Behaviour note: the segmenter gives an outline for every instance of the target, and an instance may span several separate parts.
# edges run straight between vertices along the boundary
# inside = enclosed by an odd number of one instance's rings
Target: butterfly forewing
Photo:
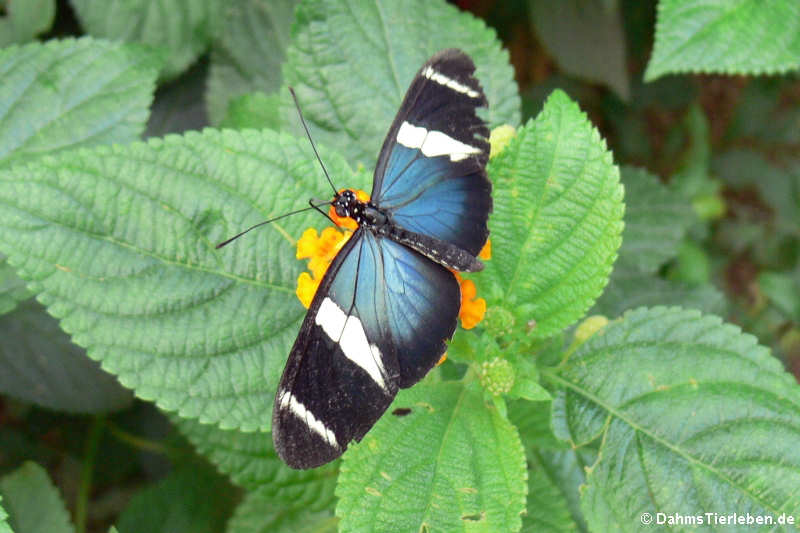
[[[395,222],[406,229],[451,243],[476,256],[488,237],[487,219],[492,206],[491,185],[486,176],[485,167],[489,154],[489,130],[476,111],[488,104],[478,81],[473,75],[475,68],[470,58],[460,50],[448,49],[433,56],[420,70],[414,78],[383,145],[376,169],[372,195],[373,202],[392,213]]]

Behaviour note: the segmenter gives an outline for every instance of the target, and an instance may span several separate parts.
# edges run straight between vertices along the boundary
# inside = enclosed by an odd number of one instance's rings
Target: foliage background
[[[485,405],[476,385],[420,385],[400,397],[409,403],[428,402],[454,421],[460,411],[480,412],[459,426],[459,438],[438,437],[454,464],[468,448],[482,464],[509,458],[506,479],[477,481],[501,488],[484,503],[500,529],[535,531],[637,529],[639,525],[613,515],[649,510],[641,471],[620,476],[609,464],[629,464],[625,444],[634,442],[664,482],[750,474],[722,468],[746,456],[766,469],[742,494],[717,495],[741,512],[784,497],[786,509],[798,509],[797,478],[779,471],[798,467],[796,381],[800,373],[800,15],[796,3],[741,1],[721,18],[710,1],[547,0],[430,2],[422,22],[405,2],[302,2],[295,19],[295,1],[241,0],[233,10],[205,0],[0,1],[0,45],[46,42],[0,57],[0,102],[20,101],[15,108],[0,107],[0,173],[37,160],[34,184],[69,184],[70,176],[148,176],[123,184],[177,197],[178,214],[128,208],[143,236],[117,229],[166,262],[198,264],[214,275],[215,260],[185,242],[220,239],[220,221],[263,219],[236,195],[192,182],[194,174],[214,175],[215,166],[236,165],[243,179],[230,188],[247,191],[266,212],[324,191],[304,141],[269,133],[265,139],[250,133],[193,133],[126,149],[125,143],[214,126],[272,128],[300,134],[283,86],[295,84],[332,173],[363,183],[404,88],[387,51],[365,53],[364,43],[419,41],[430,47],[463,46],[475,58],[490,101],[489,122],[520,127],[520,138],[493,166],[498,177],[510,169],[546,168],[545,154],[559,153],[546,134],[581,140],[594,167],[559,167],[560,176],[596,177],[597,194],[611,199],[596,221],[620,217],[609,155],[591,126],[604,138],[625,187],[625,226],[620,253],[605,289],[589,313],[615,318],[639,306],[677,305],[702,311],[636,310],[604,334],[569,348],[575,331],[559,332],[585,314],[585,308],[559,306],[562,297],[592,304],[610,268],[603,259],[568,296],[542,297],[542,287],[513,285],[508,274],[516,263],[531,263],[541,272],[557,271],[558,256],[499,255],[488,266],[483,292],[495,313],[485,325],[502,344],[506,325],[543,313],[534,339],[510,346],[558,359],[565,350],[574,355],[558,373],[533,367],[510,396],[544,401],[538,372],[555,384],[552,431],[549,410],[532,410],[523,398],[507,404],[509,422]],[[254,357],[214,368],[199,355],[210,351],[208,343],[179,347],[196,358],[196,368],[170,365],[177,341],[152,347],[129,340],[125,350],[108,350],[99,323],[126,330],[139,314],[165,317],[147,327],[147,338],[170,339],[169,328],[191,324],[219,335],[221,353],[235,336],[257,342],[291,343],[302,309],[273,319],[258,312],[288,295],[262,297],[211,275],[188,282],[132,254],[121,271],[103,270],[103,260],[77,265],[98,278],[153,271],[150,288],[174,287],[156,303],[142,285],[119,284],[102,303],[70,292],[68,251],[81,243],[56,234],[61,250],[4,234],[9,251],[25,247],[59,260],[54,277],[36,259],[12,265],[0,254],[0,532],[9,513],[16,531],[179,531],[304,531],[364,530],[376,524],[419,518],[393,509],[365,515],[363,501],[395,474],[388,464],[377,476],[369,446],[396,436],[383,424],[348,461],[310,472],[290,472],[278,462],[263,433],[239,432],[265,428],[263,381],[277,378],[282,361],[260,368]],[[298,265],[263,234],[230,258],[237,278],[270,288],[292,280]],[[725,431],[703,442],[680,443],[680,454],[664,454],[662,445],[698,410],[686,385],[697,378],[704,398],[754,414],[748,421],[714,420]],[[613,406],[602,385],[609,369],[671,390],[665,402],[632,387]],[[455,338],[454,360],[473,364],[499,348],[486,339]],[[256,180],[266,166],[291,177],[297,187],[277,197]],[[16,92],[34,67],[73,96],[56,106],[47,82]],[[103,220],[70,219],[71,205],[54,201],[49,216],[94,232]],[[639,345],[665,343],[704,354],[703,361],[671,360],[676,351],[642,352]],[[498,211],[528,213],[499,181],[495,185]],[[518,242],[526,219],[492,227],[500,242]],[[144,238],[161,223],[184,231],[163,247]],[[1,199],[43,198],[45,189],[21,183]],[[218,207],[194,212],[178,201],[186,189]],[[94,351],[137,398],[92,360],[63,330]],[[526,189],[545,191],[544,173],[530,172],[519,178]],[[192,398],[238,397],[239,402],[193,402],[176,383],[191,383]],[[420,65],[428,51],[401,46],[406,65]],[[284,228],[296,236],[316,218],[299,216]],[[198,310],[196,304],[227,290],[230,301]],[[482,519],[465,505],[458,519],[463,529]],[[597,462],[601,433],[605,454],[618,453],[617,462]],[[592,392],[613,416],[573,392]],[[261,317],[251,323],[229,313],[234,301],[242,315]],[[30,230],[31,221],[16,213],[13,226]],[[430,524],[448,524],[450,515],[431,513]],[[119,190],[98,187],[100,199],[118,197]],[[744,335],[707,314],[716,314],[759,340]],[[114,144],[118,147],[75,153],[75,148]],[[218,373],[220,380],[196,380],[196,372]],[[90,35],[59,48],[52,40]],[[665,435],[647,425],[656,412]],[[684,498],[700,509],[704,498],[691,493]],[[699,471],[682,462],[686,457],[701,458]],[[443,377],[464,371],[456,364],[442,370]],[[616,251],[615,230],[610,229],[608,252]],[[521,292],[520,301],[492,307]],[[589,219],[577,232],[597,226]]]

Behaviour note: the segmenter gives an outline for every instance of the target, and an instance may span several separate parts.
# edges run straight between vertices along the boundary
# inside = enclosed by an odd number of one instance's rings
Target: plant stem
[[[153,453],[165,455],[171,457],[173,452],[169,447],[159,442],[143,438],[126,431],[114,424],[109,423],[108,428],[111,434],[116,438],[128,445],[136,449],[142,450]]]
[[[79,490],[76,498],[75,511],[76,533],[85,533],[89,495],[90,497],[91,482],[97,451],[105,422],[105,415],[94,415],[85,444],[84,457],[81,472]]]

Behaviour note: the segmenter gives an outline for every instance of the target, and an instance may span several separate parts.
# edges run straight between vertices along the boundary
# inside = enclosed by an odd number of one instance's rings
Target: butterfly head
[[[330,217],[338,226],[353,230],[357,229],[360,225],[366,225],[372,228],[376,228],[385,224],[388,220],[387,216],[371,203],[369,195],[363,191],[352,189],[343,189],[336,194],[331,204]]]
[[[354,190],[350,189],[346,189],[335,195],[332,205],[338,217],[356,219],[356,214],[364,209],[359,204],[363,205],[363,202],[359,201]]]

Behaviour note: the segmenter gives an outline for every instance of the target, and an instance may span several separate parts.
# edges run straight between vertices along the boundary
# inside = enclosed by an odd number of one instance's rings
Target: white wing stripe
[[[468,145],[450,137],[442,132],[433,130],[429,131],[423,127],[416,126],[404,121],[398,131],[396,138],[398,143],[409,148],[420,149],[426,157],[432,157],[448,155],[453,162],[461,161],[470,155],[481,153],[480,148]]]
[[[439,84],[447,87],[459,93],[464,94],[470,97],[475,98],[479,97],[480,93],[467,86],[462,84],[457,81],[450,78],[428,66],[422,71],[422,75],[431,80]]]
[[[387,386],[384,380],[385,370],[382,360],[382,355],[378,347],[374,344],[370,344],[367,338],[360,319],[354,316],[346,316],[343,310],[327,296],[320,306],[316,316],[315,321],[332,340],[338,343],[346,357],[365,371],[383,390],[388,391]]]
[[[335,448],[340,448],[333,431],[326,426],[322,421],[317,419],[291,392],[285,390],[280,393],[280,409],[288,409],[303,422],[313,431],[319,435]]]

